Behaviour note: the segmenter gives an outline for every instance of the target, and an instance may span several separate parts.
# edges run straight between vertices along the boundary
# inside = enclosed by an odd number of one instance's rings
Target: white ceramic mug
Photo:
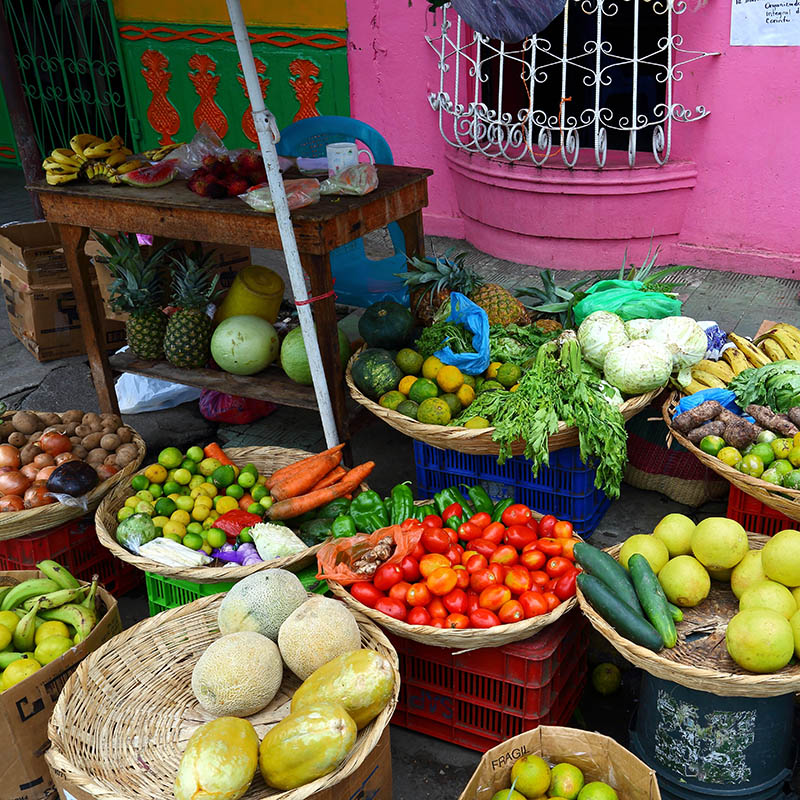
[[[328,172],[329,176],[333,176],[344,169],[359,164],[359,156],[363,153],[367,155],[371,163],[375,163],[373,157],[370,151],[366,149],[358,149],[355,143],[341,142],[326,145],[326,153],[328,164]]]

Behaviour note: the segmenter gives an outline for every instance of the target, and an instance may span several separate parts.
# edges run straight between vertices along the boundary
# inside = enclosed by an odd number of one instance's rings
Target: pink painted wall
[[[730,2],[689,0],[689,9],[677,22],[687,48],[722,53],[684,68],[684,78],[676,87],[676,99],[690,107],[702,102],[712,113],[702,121],[674,126],[672,159],[692,159],[698,166],[697,184],[691,193],[680,234],[667,243],[661,260],[786,277],[800,277],[800,191],[796,190],[800,167],[800,149],[795,142],[800,125],[800,47],[729,47]],[[349,35],[349,67],[351,90],[351,113],[382,131],[393,149],[396,163],[429,166],[436,171],[429,184],[430,204],[425,216],[426,232],[460,237],[464,230],[454,180],[445,157],[448,148],[438,131],[438,117],[428,104],[428,93],[439,85],[435,54],[423,37],[434,21],[424,0],[347,0]],[[564,246],[555,240],[552,265],[574,266],[557,249]]]

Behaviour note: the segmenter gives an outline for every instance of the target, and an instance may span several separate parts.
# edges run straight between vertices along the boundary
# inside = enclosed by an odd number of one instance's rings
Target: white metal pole
[[[226,0],[229,15],[244,75],[261,152],[264,162],[293,293],[297,306],[299,319],[326,441],[329,448],[338,444],[338,435],[310,306],[302,302],[308,299],[304,276],[296,243],[287,200],[280,171],[275,143],[279,140],[279,132],[273,116],[265,107],[256,70],[246,25],[239,0]]]

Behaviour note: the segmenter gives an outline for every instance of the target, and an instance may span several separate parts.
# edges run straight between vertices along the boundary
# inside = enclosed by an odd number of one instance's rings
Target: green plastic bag
[[[660,319],[670,316],[681,316],[682,302],[678,299],[662,293],[642,291],[643,282],[632,280],[604,280],[595,284],[586,292],[587,296],[578,302],[573,309],[576,325],[580,325],[591,313],[602,310],[615,313],[624,321],[635,319]]]

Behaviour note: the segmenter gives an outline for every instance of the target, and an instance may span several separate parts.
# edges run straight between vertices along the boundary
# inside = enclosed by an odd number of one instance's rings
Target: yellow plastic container
[[[266,267],[255,265],[247,265],[237,275],[230,289],[217,310],[214,322],[218,324],[229,317],[241,315],[253,315],[261,317],[272,324],[276,323],[280,305],[284,292],[284,282],[278,274]]]

